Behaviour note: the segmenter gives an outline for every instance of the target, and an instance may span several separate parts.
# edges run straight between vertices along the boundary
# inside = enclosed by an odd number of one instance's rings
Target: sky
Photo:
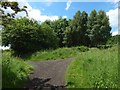
[[[53,20],[57,20],[60,16],[64,18],[71,19],[79,9],[82,13],[82,11],[86,11],[88,14],[89,15],[92,10],[95,9],[96,11],[103,10],[104,10],[109,17],[110,25],[112,28],[111,32],[113,36],[114,35],[118,34],[118,1],[120,0],[105,0],[108,2],[106,2],[102,0],[103,1],[95,0],[91,0],[91,3],[90,1],[89,3],[90,0],[84,0],[84,2],[80,1],[80,2],[76,0],[63,0],[65,1],[61,0],[62,1],[58,0],[46,0],[42,1],[44,0],[39,1],[33,0],[29,1],[25,0],[22,0],[22,2],[20,1],[19,3],[19,7],[27,6],[27,10],[28,12],[29,18],[32,18],[38,21],[43,22],[48,19]],[[21,12],[16,15],[16,18],[19,18],[21,16],[26,16],[25,12]],[[9,7],[7,11],[8,12],[13,12]]]

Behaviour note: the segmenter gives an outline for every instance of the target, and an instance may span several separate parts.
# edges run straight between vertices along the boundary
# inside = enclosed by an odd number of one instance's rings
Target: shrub
[[[4,54],[3,52],[2,63],[2,84],[3,86],[1,87],[6,88],[11,88],[15,87],[13,88],[17,87],[17,88],[21,86],[22,84],[27,78],[29,74],[32,69],[33,68],[24,62],[25,61],[19,60],[20,59],[13,57],[15,58],[11,57],[10,58],[10,53],[9,52],[5,52]]]
[[[97,45],[97,48],[101,49],[105,49],[110,48],[113,46],[111,45]]]
[[[56,47],[57,41],[57,39],[51,28],[47,25],[42,25],[38,24],[38,22],[34,20],[30,20],[26,18],[19,18],[21,19],[17,19],[13,21],[4,28],[2,35],[2,43],[4,46],[8,46],[10,43],[11,47],[11,50],[12,48],[15,52],[15,53],[19,54],[23,54],[32,52],[43,49],[44,48],[51,48]]]
[[[89,48],[85,46],[78,46],[77,47],[73,47],[71,48],[81,51],[79,52],[84,52],[89,50]]]

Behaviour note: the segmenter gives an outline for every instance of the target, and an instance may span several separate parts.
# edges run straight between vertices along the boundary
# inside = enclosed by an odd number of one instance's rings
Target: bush
[[[20,59],[13,57],[15,58],[11,57],[10,58],[10,54],[8,51],[3,53],[2,62],[2,84],[3,86],[1,87],[6,88],[13,88],[17,87],[17,88],[21,86],[22,84],[27,78],[29,74],[32,69],[33,68],[24,62],[25,61],[19,60]]]
[[[107,49],[112,47],[112,45],[97,45],[97,48],[102,49]]]
[[[89,48],[85,46],[78,46],[77,47],[73,47],[71,48],[81,51],[79,52],[84,52],[89,50]]]
[[[56,45],[57,43],[57,39],[51,28],[47,25],[42,25],[38,24],[38,22],[34,20],[30,20],[26,18],[20,18],[22,19],[17,19],[13,21],[4,28],[2,35],[2,39],[3,39],[2,41],[3,45],[8,46],[10,43],[11,47],[11,50],[12,48],[15,52],[15,53],[19,54],[23,54],[32,52],[43,49],[44,48],[52,48],[58,46]]]

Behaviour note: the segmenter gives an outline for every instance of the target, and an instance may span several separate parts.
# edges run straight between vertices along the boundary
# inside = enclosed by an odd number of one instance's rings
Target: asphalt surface
[[[66,86],[65,77],[66,70],[68,66],[73,58],[68,58],[66,59],[60,60],[56,60],[40,61],[31,61],[27,63],[31,64],[34,68],[34,71],[32,72],[28,78],[28,79],[25,83],[24,88],[27,88],[29,90],[41,90],[47,88],[49,88],[51,90],[56,90],[56,88],[60,88],[65,89]]]

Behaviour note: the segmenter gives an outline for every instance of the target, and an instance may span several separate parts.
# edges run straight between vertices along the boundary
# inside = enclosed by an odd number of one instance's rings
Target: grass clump
[[[16,57],[11,57],[11,56],[10,52],[3,52],[2,57],[2,84],[3,86],[1,87],[6,88],[16,88],[21,87],[21,86],[23,83],[27,78],[29,74],[33,68],[22,60]]]
[[[69,47],[59,48],[55,50],[50,50],[40,51],[33,54],[32,55],[32,56],[26,58],[26,60],[51,60],[62,59],[75,56],[79,54],[78,53],[87,51],[90,49],[88,47],[82,46],[76,46],[78,47],[74,47],[68,48]]]
[[[119,87],[118,82],[118,51],[117,46],[103,50],[101,50],[94,48],[90,49],[88,52],[84,52],[80,53],[77,59],[73,61],[72,62],[69,67],[67,71],[66,78],[67,83],[69,88],[117,88]]]

